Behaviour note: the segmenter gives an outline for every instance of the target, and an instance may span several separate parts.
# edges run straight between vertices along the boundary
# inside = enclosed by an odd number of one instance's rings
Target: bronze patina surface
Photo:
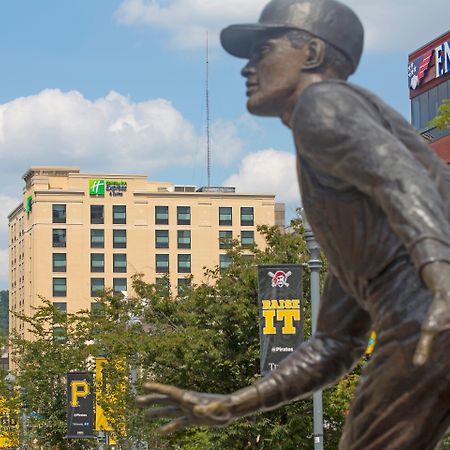
[[[249,112],[258,115],[278,117],[292,130],[297,152],[299,183],[308,220],[329,261],[330,269],[322,297],[317,332],[279,365],[277,369],[251,386],[229,395],[211,395],[182,390],[172,386],[148,384],[138,402],[142,407],[154,406],[146,411],[147,418],[173,417],[161,431],[168,432],[190,425],[224,426],[234,419],[256,411],[273,409],[287,402],[309,396],[314,391],[334,383],[353,368],[364,352],[371,329],[377,330],[377,344],[371,359],[365,367],[346,422],[340,446],[340,450],[419,450],[434,449],[450,425],[450,331],[450,172],[411,126],[398,114],[374,95],[345,81],[357,68],[363,45],[363,28],[358,18],[349,8],[334,0],[272,0],[263,11],[259,23],[230,26],[221,32],[222,45],[230,54],[249,59],[242,72],[246,80]]]

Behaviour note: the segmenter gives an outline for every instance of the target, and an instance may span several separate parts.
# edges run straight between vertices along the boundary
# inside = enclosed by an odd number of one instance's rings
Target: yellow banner
[[[6,405],[6,399],[0,396],[0,448],[7,448],[18,447],[19,443],[19,422],[18,424],[19,410],[17,409],[12,409]]]
[[[107,363],[107,359],[99,357],[100,358],[96,358],[96,370],[95,374],[96,388],[96,420],[95,429],[98,431],[112,431],[112,427],[110,426],[102,408],[97,400],[102,396],[103,372],[103,366]]]
[[[104,410],[99,403],[99,399],[107,400],[108,404],[114,405],[116,410],[121,408],[120,401],[120,394],[125,394],[126,387],[124,383],[119,384],[119,386],[111,392],[111,386],[107,385],[105,386],[103,371],[104,367],[108,362],[106,358],[98,357],[100,358],[96,358],[96,373],[95,377],[96,381],[96,424],[95,429],[98,431],[112,432],[114,430],[105,414]],[[121,414],[119,420],[116,419],[115,428],[116,433],[118,432],[120,436],[126,436],[125,425],[125,419]],[[125,380],[126,377],[125,366],[119,362],[115,362],[114,366]],[[109,433],[109,445],[117,445],[117,440],[113,433]]]
[[[368,344],[368,346],[366,350],[366,354],[369,355],[372,353],[375,347],[376,343],[376,333],[374,330],[371,334]]]

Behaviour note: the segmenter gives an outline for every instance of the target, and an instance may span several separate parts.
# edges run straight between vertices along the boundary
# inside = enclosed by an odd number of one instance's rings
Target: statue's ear
[[[307,44],[307,57],[303,65],[303,69],[310,70],[319,68],[322,64],[325,58],[326,46],[325,42],[316,38],[312,38],[314,39],[309,40]]]

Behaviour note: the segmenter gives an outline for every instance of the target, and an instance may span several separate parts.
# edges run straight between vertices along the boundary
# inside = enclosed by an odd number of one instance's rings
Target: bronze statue
[[[297,152],[299,183],[308,220],[329,262],[330,268],[322,297],[317,332],[272,372],[253,385],[228,395],[211,395],[181,390],[173,386],[148,384],[138,402],[143,407],[159,405],[146,411],[147,418],[174,417],[161,431],[170,432],[191,425],[224,426],[232,420],[259,410],[273,409],[287,402],[309,396],[316,390],[334,383],[351,370],[364,353],[371,329],[377,330],[377,344],[371,359],[365,367],[346,422],[340,446],[340,450],[433,450],[450,425],[450,172],[411,126],[398,114],[372,94],[345,81],[358,65],[363,45],[363,27],[354,12],[336,0],[272,0],[264,9],[258,23],[229,26],[221,32],[222,45],[230,54],[250,60],[241,73],[247,80],[248,110],[255,115],[277,116],[293,131]]]

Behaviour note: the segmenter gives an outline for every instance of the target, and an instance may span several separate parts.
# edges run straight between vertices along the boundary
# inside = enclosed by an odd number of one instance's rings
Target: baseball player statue
[[[370,92],[344,81],[357,69],[363,46],[363,27],[352,10],[335,0],[272,0],[263,10],[258,23],[229,26],[221,32],[221,43],[229,54],[249,60],[241,72],[246,80],[249,112],[256,115],[278,117],[292,130],[297,152],[298,178],[307,218],[329,262],[329,270],[322,297],[316,333],[268,375],[248,387],[227,395],[210,395],[159,384],[145,384],[146,394],[137,399],[149,418],[172,417],[161,431],[170,432],[188,426],[224,426],[233,420],[257,411],[274,409],[290,401],[310,396],[314,391],[334,383],[351,370],[363,355],[372,329],[377,331],[377,344],[370,360],[365,366],[346,421],[340,445],[340,450],[433,450],[450,426],[450,172],[406,120]]]

